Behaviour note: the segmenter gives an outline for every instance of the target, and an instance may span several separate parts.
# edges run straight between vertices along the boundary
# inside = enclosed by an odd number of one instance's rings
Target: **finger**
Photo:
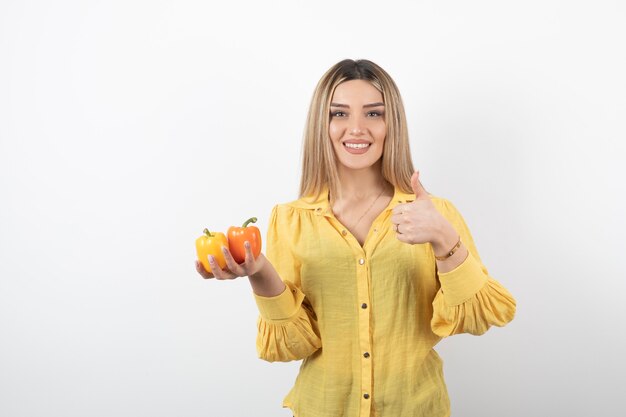
[[[246,241],[244,242],[245,254],[245,262],[246,270],[249,271],[253,270],[254,265],[255,261],[254,255],[252,252],[251,246],[250,242]]]
[[[196,260],[195,263],[197,272],[205,279],[215,278],[214,277],[213,273],[208,272],[204,266],[200,261]]]
[[[420,180],[419,177],[419,171],[415,171],[411,178],[411,184],[413,191],[416,195],[416,199],[429,199],[429,195],[428,194],[422,185]]]
[[[396,233],[396,236],[398,240],[404,243],[411,243],[409,238],[408,235],[403,234],[399,233]]]
[[[392,210],[392,214],[396,214],[400,215],[406,212],[410,209],[410,203],[403,203],[396,205]]]
[[[232,279],[232,277],[230,271],[224,270],[219,266],[214,256],[210,255],[209,254],[208,258],[212,271],[216,279],[220,280],[227,279]]]
[[[242,269],[237,263],[232,256],[232,255],[226,246],[222,246],[222,252],[228,268],[233,274],[241,276],[242,274]]]
[[[391,223],[396,224],[400,224],[404,223],[407,219],[405,215],[403,214],[394,214],[396,215],[392,215],[390,219]]]
[[[406,203],[402,209],[392,215],[390,219],[393,223],[400,224],[410,222],[415,212],[415,207],[411,204]]]

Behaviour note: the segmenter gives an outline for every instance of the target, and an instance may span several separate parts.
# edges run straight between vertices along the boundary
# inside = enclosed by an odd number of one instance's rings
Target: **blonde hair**
[[[328,187],[332,196],[337,196],[340,188],[335,154],[329,137],[330,105],[336,87],[343,82],[351,80],[366,80],[382,93],[385,108],[386,136],[383,149],[381,172],[384,179],[408,194],[412,192],[410,180],[414,171],[410,151],[405,111],[399,91],[393,79],[380,67],[371,61],[346,59],[336,64],[325,73],[318,83],[312,98],[305,128],[302,161],[302,175],[300,185],[300,197],[313,197],[317,199],[324,188]]]

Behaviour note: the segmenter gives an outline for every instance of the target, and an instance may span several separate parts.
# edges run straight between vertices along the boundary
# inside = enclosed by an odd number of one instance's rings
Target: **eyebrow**
[[[384,103],[380,102],[375,102],[377,103],[372,103],[364,105],[363,107],[365,108],[378,107],[383,106],[384,108]],[[345,104],[335,103],[331,103],[330,106],[332,107],[349,108],[350,106]]]

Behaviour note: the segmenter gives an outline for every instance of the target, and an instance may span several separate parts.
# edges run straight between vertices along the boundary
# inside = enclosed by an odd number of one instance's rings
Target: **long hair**
[[[322,76],[315,89],[311,102],[305,128],[302,161],[302,173],[300,185],[300,197],[311,197],[318,198],[323,189],[327,186],[332,196],[337,196],[340,190],[336,156],[329,137],[330,105],[336,87],[343,82],[353,80],[366,80],[381,92],[385,106],[386,135],[383,150],[381,171],[384,179],[408,194],[412,192],[410,180],[414,171],[410,151],[405,111],[399,90],[391,77],[380,67],[371,61],[346,59],[334,65]]]

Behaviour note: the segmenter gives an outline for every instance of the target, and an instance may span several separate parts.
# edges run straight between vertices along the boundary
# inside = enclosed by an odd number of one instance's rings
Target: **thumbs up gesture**
[[[452,245],[458,240],[458,235],[451,224],[441,215],[432,202],[429,195],[423,187],[419,179],[419,172],[416,170],[411,179],[411,183],[415,197],[414,201],[397,205],[393,210],[391,220],[393,227],[398,239],[403,242],[411,244],[415,244],[432,243],[435,254],[447,251],[446,245]]]

